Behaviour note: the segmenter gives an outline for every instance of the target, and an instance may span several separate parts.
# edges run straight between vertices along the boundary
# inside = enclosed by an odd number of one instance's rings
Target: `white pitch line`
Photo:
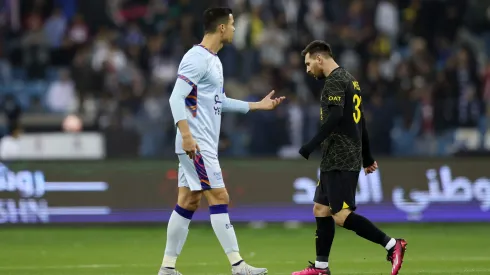
[[[104,191],[108,190],[108,183],[104,182],[46,182],[44,187],[45,191],[54,192],[58,191],[69,192],[84,191],[93,192]]]

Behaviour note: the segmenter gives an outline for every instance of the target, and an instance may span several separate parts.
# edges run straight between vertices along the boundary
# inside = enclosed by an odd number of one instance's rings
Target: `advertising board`
[[[173,161],[114,160],[110,161],[20,162],[7,164],[0,173],[0,224],[71,223],[166,222],[176,202],[177,184],[177,164]],[[411,221],[434,222],[451,222],[490,221],[490,162],[484,158],[470,158],[472,159],[410,160],[382,159],[378,161],[380,169],[376,173],[366,176],[361,172],[356,198],[359,212],[377,222],[406,222]],[[223,174],[231,198],[230,215],[234,221],[264,221],[273,222],[292,221],[313,222],[312,211],[312,201],[319,173],[316,161],[286,160],[226,160],[222,161]],[[204,201],[201,210],[194,215],[195,220],[208,221],[210,216]]]
[[[8,159],[17,160],[100,160],[105,158],[106,153],[104,136],[99,133],[93,132],[86,132],[82,133],[30,133],[21,135],[17,140],[18,149],[16,153],[8,155]]]

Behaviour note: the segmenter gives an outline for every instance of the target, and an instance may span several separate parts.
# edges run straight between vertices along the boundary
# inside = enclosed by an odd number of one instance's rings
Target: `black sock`
[[[379,229],[370,221],[364,217],[353,212],[345,219],[343,228],[354,231],[359,236],[370,241],[378,244],[384,247],[387,245],[391,238],[389,237],[383,232]]]
[[[324,262],[328,262],[328,260],[335,233],[335,223],[333,217],[316,217],[317,230],[316,231],[316,254],[317,256],[316,261]]]

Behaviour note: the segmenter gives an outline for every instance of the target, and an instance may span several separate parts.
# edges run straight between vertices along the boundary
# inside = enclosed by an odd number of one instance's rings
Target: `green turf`
[[[107,227],[85,228],[0,228],[0,275],[9,275],[155,275],[160,264],[165,241],[164,226],[160,227]],[[490,274],[490,224],[452,225],[385,225],[380,226],[392,235],[405,237],[409,243],[405,264],[400,274],[442,274],[446,275],[471,274],[479,275]],[[242,255],[250,264],[267,267],[271,275],[287,274],[304,267],[308,260],[314,259],[314,246],[313,227],[309,226],[298,229],[285,229],[277,225],[262,229],[250,229],[244,226],[236,226]],[[390,274],[391,267],[385,260],[385,252],[379,247],[359,238],[352,233],[338,228],[330,261],[333,274]],[[208,275],[231,274],[230,268],[218,242],[210,228],[203,225],[194,225],[191,229],[187,243],[178,262],[178,269],[186,275]]]

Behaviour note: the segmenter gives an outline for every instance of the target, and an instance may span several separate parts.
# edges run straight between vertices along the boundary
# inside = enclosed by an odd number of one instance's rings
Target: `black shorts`
[[[335,170],[333,171],[321,172],[320,176],[320,180],[317,186],[314,199],[314,202],[323,205],[330,207],[332,214],[337,213],[343,209],[348,209],[355,211],[356,207],[355,196],[360,172]]]

